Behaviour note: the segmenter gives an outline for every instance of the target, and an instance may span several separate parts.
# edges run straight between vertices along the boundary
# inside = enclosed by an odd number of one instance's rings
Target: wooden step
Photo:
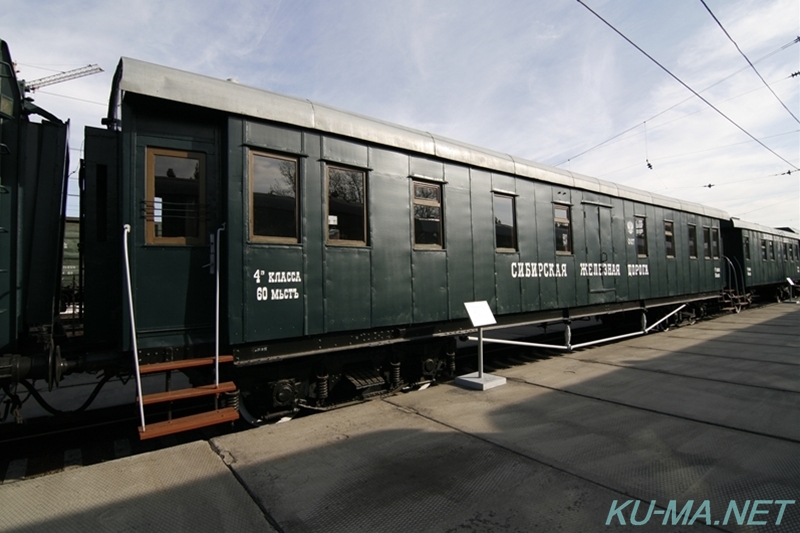
[[[147,424],[144,432],[141,427],[138,428],[140,439],[142,440],[159,437],[226,422],[234,421],[239,418],[239,413],[235,408],[229,407],[221,409],[151,424]]]
[[[235,391],[237,386],[232,382],[219,383],[219,387],[212,385],[206,385],[192,388],[180,389],[144,395],[142,399],[142,405],[148,405],[192,398]]]
[[[180,360],[144,365],[140,365],[140,373],[145,374],[163,372],[171,370],[179,370],[192,367],[213,365],[216,358],[212,357],[198,358]],[[218,357],[220,363],[230,363],[234,360],[232,355],[222,355]]]

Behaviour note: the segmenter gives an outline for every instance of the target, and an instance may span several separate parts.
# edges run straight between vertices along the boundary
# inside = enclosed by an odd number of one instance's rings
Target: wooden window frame
[[[719,259],[721,255],[720,248],[721,244],[720,239],[720,232],[718,227],[711,227],[710,235],[711,237],[711,241],[710,245],[712,257],[714,259]]]
[[[300,170],[300,160],[297,158],[256,150],[250,150],[248,156],[248,207],[249,211],[248,218],[249,228],[248,233],[250,242],[261,243],[284,244],[299,244],[301,241],[300,228],[300,203],[299,199],[300,195],[300,186],[299,182]],[[255,234],[254,183],[255,176],[254,169],[254,162],[256,157],[266,157],[278,160],[295,162],[295,237],[288,237],[264,235],[259,235]]]
[[[666,258],[676,258],[676,252],[674,234],[674,221],[670,220],[664,220],[665,246]],[[667,243],[671,243],[672,253],[670,254],[668,250]]]
[[[206,181],[206,153],[187,150],[178,150],[147,146],[145,150],[145,197],[146,245],[167,245],[190,246],[207,245],[205,209]],[[189,159],[197,158],[200,162],[198,188],[198,212],[197,217],[198,237],[181,236],[177,237],[156,237],[155,232],[155,162],[157,156],[164,156]]]
[[[574,254],[574,246],[571,219],[571,205],[560,203],[553,203],[554,241],[556,251],[556,255],[568,256]],[[568,238],[568,250],[558,250],[558,233],[557,229],[559,224],[566,225]],[[559,208],[566,210],[567,216],[566,218],[556,216],[556,210]]]
[[[646,216],[642,215],[634,215],[634,234],[636,250],[638,258],[645,258],[649,256],[649,251],[648,246]],[[642,227],[641,225],[644,247],[644,253],[640,253],[639,231],[638,222],[641,221]]]
[[[432,181],[425,181],[417,179],[411,179],[411,206],[412,228],[412,239],[414,249],[423,250],[443,250],[445,247],[445,240],[444,236],[445,226],[444,221],[445,217],[444,210],[444,190],[443,183]],[[416,226],[417,218],[415,212],[416,205],[434,207],[439,207],[439,243],[416,243]],[[416,197],[416,185],[438,189],[438,201]]]
[[[711,240],[711,226],[703,226],[703,245],[704,259],[712,259]]]
[[[515,195],[492,192],[492,215],[495,220],[494,227],[495,252],[514,253],[518,251],[518,238],[517,231],[516,208],[516,199]],[[495,198],[502,198],[509,199],[511,202],[513,224],[512,229],[512,247],[499,247],[497,240],[497,227],[495,213]]]
[[[368,210],[368,173],[365,169],[337,164],[325,164],[325,197],[326,201],[325,218],[325,234],[326,244],[331,246],[360,247],[369,247]],[[364,240],[338,239],[330,239],[330,226],[330,173],[331,169],[336,169],[351,172],[357,172],[362,175],[363,201],[363,214],[362,218],[363,232]]]
[[[689,257],[692,259],[698,259],[698,253],[697,224],[687,224],[687,234],[689,250]],[[692,239],[692,230],[694,230],[694,239]]]

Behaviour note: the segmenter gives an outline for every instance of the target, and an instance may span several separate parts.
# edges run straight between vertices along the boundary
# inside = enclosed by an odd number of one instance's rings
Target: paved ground
[[[0,486],[1,531],[147,531],[152,530],[330,532],[491,532],[631,530],[644,531],[800,531],[800,306],[782,303],[680,329],[552,357],[495,372],[508,378],[508,385],[480,393],[445,385],[281,424],[45,477]]]

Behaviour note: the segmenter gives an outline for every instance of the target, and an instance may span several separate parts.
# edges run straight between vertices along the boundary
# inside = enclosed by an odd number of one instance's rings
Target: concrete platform
[[[131,530],[254,531],[317,532],[491,532],[632,530],[637,531],[800,531],[800,305],[773,305],[683,328],[557,356],[493,372],[507,379],[506,386],[480,392],[444,385],[224,437],[0,487],[0,531],[114,531]],[[725,515],[733,499],[739,511],[748,504],[740,526],[733,514]],[[642,500],[633,518],[644,525],[631,526],[632,500]],[[694,501],[690,513],[675,519],[689,499]]]

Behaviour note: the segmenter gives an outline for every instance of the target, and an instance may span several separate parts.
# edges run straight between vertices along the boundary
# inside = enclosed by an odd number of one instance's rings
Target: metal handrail
[[[219,325],[220,321],[220,239],[220,233],[225,230],[225,222],[221,227],[217,229],[216,233],[215,248],[215,265],[214,265],[216,281],[215,310],[215,386],[219,388],[219,345],[220,329]]]
[[[519,346],[544,348],[570,351],[588,346],[635,336],[647,334],[648,333],[670,317],[681,311],[688,304],[682,304],[653,324],[647,327],[644,324],[641,331],[606,338],[574,345],[567,341],[565,345],[555,345],[534,343],[490,338],[470,336],[466,338],[471,341],[477,341],[481,343],[486,342]],[[565,338],[569,339],[572,335],[567,335]],[[567,325],[567,332],[569,332],[569,325]],[[478,350],[483,350],[481,345]]]
[[[128,236],[132,227],[128,224],[124,224],[123,245],[127,286],[128,298],[130,317],[134,361],[138,399],[142,431],[145,432],[145,422],[142,390],[140,368],[138,358],[138,346],[137,341],[131,279],[130,270],[130,264],[128,246]]]

